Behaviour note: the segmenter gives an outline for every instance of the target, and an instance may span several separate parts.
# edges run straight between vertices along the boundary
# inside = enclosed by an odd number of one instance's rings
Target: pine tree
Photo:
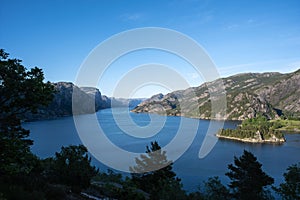
[[[204,182],[204,187],[203,198],[207,200],[229,200],[230,198],[229,190],[222,184],[219,178],[220,177],[212,177],[207,180],[209,181]]]
[[[263,199],[267,199],[270,197],[268,193],[265,189],[265,187],[274,183],[274,179],[269,176],[261,169],[262,165],[258,162],[256,157],[250,152],[244,150],[243,154],[240,158],[234,157],[234,165],[232,164],[228,165],[228,169],[231,170],[226,174],[231,180],[229,186],[233,192],[233,198],[241,200],[248,200],[257,199],[255,200]]]
[[[276,188],[275,191],[279,193],[283,199],[288,200],[300,199],[300,164],[299,162],[297,166],[296,164],[288,167],[286,173],[284,173],[284,177],[285,181],[284,183],[280,184],[279,188]]]
[[[151,147],[147,146],[146,151],[147,155],[141,155],[140,158],[136,158],[136,166],[130,167],[130,171],[132,172],[132,179],[136,186],[141,189],[150,194],[150,199],[181,199],[185,198],[185,193],[182,189],[182,185],[180,179],[176,177],[176,173],[172,169],[173,161],[168,161],[165,150],[164,152],[156,141],[151,143]]]
[[[55,158],[52,160],[53,164],[53,168],[50,172],[50,176],[54,177],[54,181],[58,183],[62,183],[68,185],[72,187],[73,192],[79,192],[83,189],[87,188],[90,184],[91,178],[95,176],[98,172],[94,166],[91,166],[91,158],[87,155],[88,152],[86,147],[82,145],[74,146],[76,145],[69,145],[71,146],[61,148],[61,152],[55,154]]]
[[[43,83],[44,77],[42,70],[36,67],[28,70],[21,64],[21,60],[8,58],[9,54],[2,49],[0,49],[0,164],[0,175],[7,175],[30,172],[31,168],[31,163],[28,158],[32,157],[30,150],[30,146],[34,142],[28,139],[29,131],[24,129],[21,124],[21,118],[24,113],[29,112],[35,112],[39,106],[47,105],[52,99],[53,95],[53,87],[49,82]]]

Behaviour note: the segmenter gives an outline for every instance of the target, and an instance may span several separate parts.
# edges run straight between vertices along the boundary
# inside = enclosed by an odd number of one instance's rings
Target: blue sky
[[[22,59],[25,66],[30,67],[38,66],[44,70],[46,79],[50,81],[74,81],[78,70],[81,64],[91,51],[100,43],[113,35],[130,29],[146,27],[160,27],[173,29],[187,35],[197,41],[208,53],[216,65],[219,72],[222,77],[244,72],[262,72],[269,71],[290,72],[300,68],[300,1],[284,0],[280,1],[276,0],[257,1],[253,0],[246,1],[194,0],[145,1],[85,0],[80,1],[72,0],[22,0],[18,1],[12,0],[1,0],[0,13],[1,20],[0,43],[0,48],[4,48],[11,56]],[[168,64],[184,76],[191,86],[196,86],[204,82],[188,64],[173,55],[157,51],[146,50],[141,52],[137,52],[121,58],[108,70],[99,83],[99,87],[102,93],[111,96],[113,88],[119,78],[127,71],[141,64],[151,62]],[[155,86],[148,86],[135,93],[134,97],[148,97],[158,92],[166,92],[166,89]]]

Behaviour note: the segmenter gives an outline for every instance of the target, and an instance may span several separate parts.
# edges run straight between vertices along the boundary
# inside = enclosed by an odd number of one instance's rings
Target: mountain
[[[95,100],[95,104],[96,110],[97,110],[114,107],[128,107],[132,108],[137,106],[139,104],[146,99],[140,98],[128,98],[130,99],[122,98],[108,97],[104,95],[101,95],[100,91],[96,88],[92,87],[81,87],[79,88]]]
[[[128,99],[124,98],[116,98],[112,97],[110,98],[111,106],[112,107],[126,107],[133,108],[140,104],[141,102],[145,100],[145,98],[132,98]]]
[[[145,99],[133,99],[115,98],[111,98],[101,94],[98,88],[90,87],[79,87],[70,82],[58,82],[56,83],[52,83],[55,91],[53,101],[46,107],[40,107],[36,113],[26,113],[22,118],[27,121],[46,119],[52,119],[60,117],[69,116],[76,114],[84,114],[93,113],[98,111],[102,109],[114,107],[129,107],[131,108],[136,106]],[[75,104],[80,105],[74,110],[72,110],[72,102],[73,94],[76,98],[74,99],[76,100]],[[94,102],[95,107],[91,106]]]
[[[292,73],[283,74],[275,72],[261,73],[245,73],[232,76],[205,83],[197,87],[192,87],[185,90],[181,90],[169,93],[165,95],[161,94],[155,95],[144,101],[131,111],[136,113],[145,112],[177,116],[182,116],[206,119],[217,119],[240,120],[256,117],[258,115],[263,115],[271,119],[279,117],[283,114],[287,116],[300,117],[300,69]],[[211,105],[211,99],[209,90],[214,93],[219,92],[214,88],[223,82],[227,104],[226,114],[222,115],[226,110],[220,110],[212,114]],[[217,103],[221,97],[218,95],[213,95]]]
[[[72,100],[73,92],[76,91],[76,99],[82,103],[80,110],[77,110],[77,114],[91,113],[95,111],[91,109],[87,105],[93,102],[94,100],[91,96],[91,94],[74,85],[73,83],[69,82],[59,82],[57,83],[52,83],[54,87],[55,92],[54,95],[52,102],[46,107],[40,107],[37,111],[36,113],[26,113],[24,117],[22,117],[26,120],[32,120],[51,119],[65,116],[69,116],[73,114],[72,109]]]
[[[110,99],[103,95],[101,95],[101,91],[100,93],[99,89],[92,87],[80,87],[80,91],[81,90],[87,94],[93,99],[95,100],[95,107],[96,111],[100,110],[101,109],[109,108],[111,103],[110,104]]]

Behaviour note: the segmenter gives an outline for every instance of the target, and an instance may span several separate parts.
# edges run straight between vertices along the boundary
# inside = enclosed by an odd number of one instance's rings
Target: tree
[[[27,112],[35,112],[38,107],[48,104],[52,99],[53,87],[49,82],[43,83],[44,77],[42,70],[36,67],[28,70],[21,64],[21,60],[8,58],[9,54],[2,49],[0,49],[0,164],[0,176],[7,174],[28,173],[31,169],[30,162],[27,161],[27,157],[30,156],[30,146],[33,142],[28,139],[29,131],[22,128],[21,123],[22,116]]]
[[[204,190],[203,195],[205,200],[223,200],[230,199],[230,194],[228,189],[223,185],[219,179],[219,177],[212,177],[207,180],[209,181],[204,182]]]
[[[261,167],[262,165],[258,162],[256,157],[250,152],[244,150],[243,154],[240,158],[234,157],[234,165],[230,164],[227,169],[231,170],[226,174],[231,180],[229,187],[232,189],[234,198],[242,200],[259,199],[269,199],[268,194],[269,195],[265,189],[265,187],[274,183],[274,179],[269,176],[264,172],[262,171]]]
[[[61,148],[61,152],[59,153],[56,152],[55,157],[53,160],[53,168],[48,175],[53,178],[55,182],[62,183],[71,186],[74,192],[78,192],[88,187],[90,183],[91,178],[95,176],[98,172],[94,166],[91,166],[91,159],[86,152],[88,152],[86,147],[82,145],[74,146],[76,145],[69,145],[71,146]]]
[[[201,192],[197,191],[195,192],[190,193],[187,195],[187,199],[190,200],[204,200],[204,196]]]
[[[283,199],[288,200],[300,199],[300,163],[288,167],[287,170],[286,174],[285,172],[284,175],[285,183],[280,184],[279,188],[275,188],[275,191],[279,193]]]
[[[141,155],[140,158],[136,158],[136,166],[130,167],[130,171],[132,172],[132,180],[137,186],[139,188],[150,194],[150,199],[181,199],[185,198],[185,193],[182,189],[181,181],[172,170],[172,161],[168,161],[165,150],[164,152],[156,141],[151,143],[151,147],[147,146],[146,151],[147,155]]]
[[[161,148],[157,142],[155,141],[156,142],[151,142],[151,147],[147,146],[146,147],[146,151],[147,155],[140,155],[141,159],[137,158],[136,159],[137,166],[130,167],[130,171],[134,173],[143,173],[144,175],[148,173],[152,175],[152,171],[154,171],[158,169],[163,169],[164,172],[166,172],[168,177],[175,177],[176,175],[172,170],[172,161],[168,161],[167,159],[166,152],[161,150]]]

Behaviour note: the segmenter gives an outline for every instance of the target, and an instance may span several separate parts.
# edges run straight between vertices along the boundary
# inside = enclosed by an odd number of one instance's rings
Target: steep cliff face
[[[294,113],[300,113],[300,70],[290,74],[286,74],[286,76],[282,79],[275,83],[273,86],[264,88],[258,91],[259,95],[266,99],[273,107],[283,111],[285,112]]]
[[[77,110],[77,114],[90,113],[91,113],[95,110],[89,108],[87,105],[94,101],[94,100],[89,93],[87,93],[76,86],[73,83],[69,82],[59,82],[57,83],[53,83],[55,91],[53,100],[52,101],[47,107],[42,107],[38,109],[37,113],[26,113],[24,118],[28,120],[52,119],[58,117],[69,116],[73,114],[72,109],[72,96],[74,92],[75,91],[76,91],[77,101],[81,102],[81,104],[80,109]]]
[[[165,95],[159,94],[154,96],[138,105],[132,112],[144,112],[200,118],[209,119],[213,118],[220,119],[221,115],[223,119],[240,120],[256,117],[259,113],[266,116],[269,118],[275,118],[284,113],[288,113],[296,116],[300,116],[300,70],[288,74],[272,73],[248,73],[240,74],[221,79],[211,82],[202,84],[198,87],[189,88],[185,90],[177,91]],[[219,84],[221,80],[223,83],[223,87],[226,92],[226,98],[227,104],[226,115],[224,110],[212,114],[211,105],[211,97],[210,92],[218,92],[214,86]],[[218,100],[218,96],[214,96],[214,100]]]
[[[80,87],[80,89],[91,97],[95,101],[95,105],[96,111],[102,109],[111,107],[110,106],[110,100],[106,96],[102,96],[100,91],[99,90],[99,89],[92,87]]]
[[[110,98],[104,95],[102,95],[98,88],[90,87],[78,87],[70,82],[59,82],[57,83],[53,83],[55,91],[54,97],[51,103],[46,107],[42,107],[38,109],[37,113],[27,113],[23,115],[24,120],[31,120],[52,119],[65,116],[70,116],[74,114],[84,114],[97,112],[99,110],[107,108],[116,107],[134,107],[138,105],[143,99],[130,99]],[[78,106],[72,111],[72,102]]]

